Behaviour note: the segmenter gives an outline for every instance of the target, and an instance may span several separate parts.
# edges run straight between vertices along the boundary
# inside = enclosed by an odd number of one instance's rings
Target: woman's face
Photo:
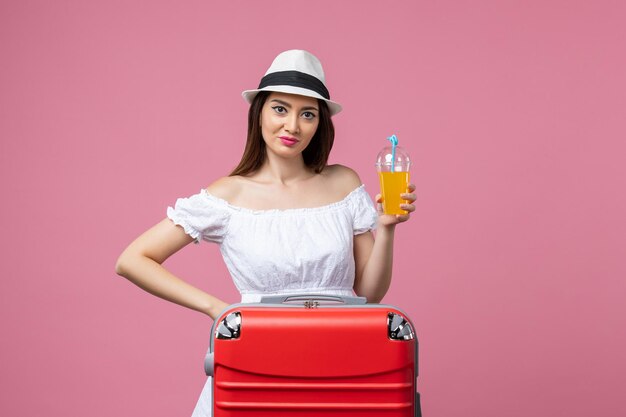
[[[317,99],[303,96],[283,93],[273,92],[268,97],[262,109],[260,118],[262,135],[267,147],[268,152],[272,152],[280,156],[286,157],[300,155],[309,144],[317,129],[319,122],[319,107]]]

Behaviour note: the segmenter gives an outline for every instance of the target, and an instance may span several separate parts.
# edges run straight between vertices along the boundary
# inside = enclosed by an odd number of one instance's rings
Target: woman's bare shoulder
[[[241,191],[242,187],[242,178],[238,176],[227,176],[219,179],[214,182],[207,187],[206,186],[206,191],[210,194],[226,201],[231,201],[237,197]]]
[[[362,184],[359,176],[354,170],[346,166],[338,164],[329,165],[324,169],[323,174],[327,175],[328,179],[332,184],[336,184],[345,194],[349,193]]]

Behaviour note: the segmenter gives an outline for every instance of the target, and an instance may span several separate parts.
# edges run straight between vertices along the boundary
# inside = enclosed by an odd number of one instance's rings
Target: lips
[[[287,136],[282,136],[278,138],[281,140],[281,141],[283,145],[288,146],[293,146],[298,143],[298,140],[295,138]]]

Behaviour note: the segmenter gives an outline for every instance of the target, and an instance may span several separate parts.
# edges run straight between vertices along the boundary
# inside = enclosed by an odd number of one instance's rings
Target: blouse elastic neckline
[[[201,189],[201,194],[210,199],[219,203],[224,206],[236,211],[253,214],[274,214],[312,212],[317,212],[330,210],[345,206],[350,199],[360,190],[364,189],[365,185],[361,184],[344,197],[342,200],[321,206],[308,208],[273,209],[258,210],[232,205],[227,201],[211,194],[205,189]]]

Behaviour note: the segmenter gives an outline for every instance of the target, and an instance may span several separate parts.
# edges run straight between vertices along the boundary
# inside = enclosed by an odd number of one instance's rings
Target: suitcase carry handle
[[[262,296],[260,303],[267,304],[281,304],[289,302],[302,302],[319,301],[332,302],[350,305],[359,305],[366,304],[367,300],[365,297],[359,297],[341,296],[318,294],[293,294],[289,295],[280,295]]]

